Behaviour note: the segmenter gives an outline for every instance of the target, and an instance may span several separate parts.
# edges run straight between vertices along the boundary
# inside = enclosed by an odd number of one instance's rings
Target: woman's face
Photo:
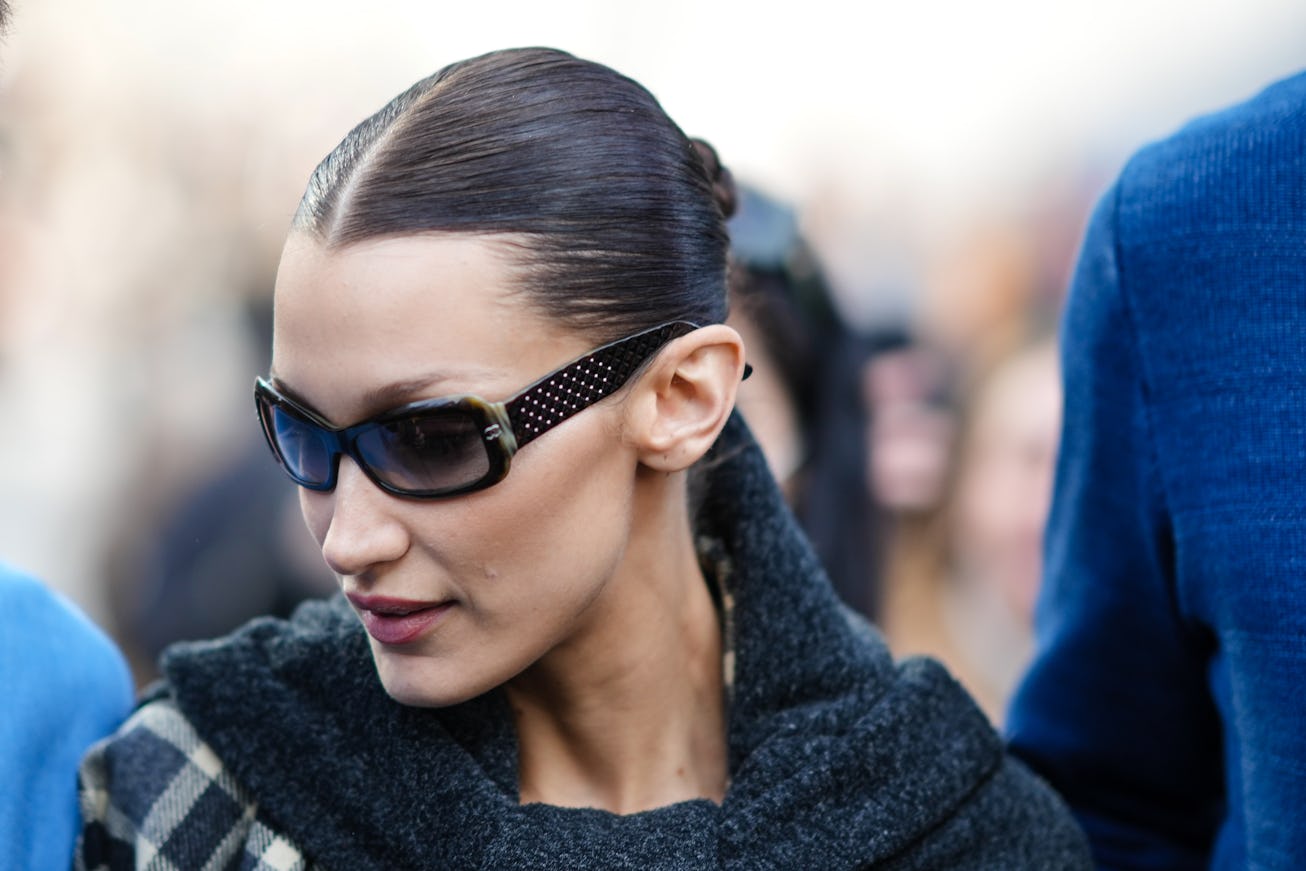
[[[482,491],[426,502],[386,495],[348,457],[341,457],[337,487],[329,493],[301,490],[301,508],[327,562],[368,630],[378,672],[387,691],[400,702],[431,707],[458,703],[502,684],[578,633],[601,612],[604,591],[623,554],[631,524],[637,454],[622,438],[622,406],[619,399],[600,402],[533,441],[515,457],[506,479]],[[291,236],[277,278],[272,371],[277,384],[339,427],[412,401],[467,392],[500,401],[598,344],[547,320],[516,296],[507,246],[486,236],[435,234],[368,241],[329,251],[305,236]]]
[[[963,449],[958,485],[955,542],[957,558],[967,576],[997,591],[1023,625],[1031,625],[1042,572],[1042,537],[1051,495],[1061,415],[1061,392],[1056,347],[1050,343],[1022,352],[999,367],[978,395],[970,439]]]

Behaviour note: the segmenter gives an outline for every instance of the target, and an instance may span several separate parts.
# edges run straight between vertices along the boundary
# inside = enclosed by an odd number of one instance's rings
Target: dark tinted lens
[[[434,493],[456,490],[478,481],[490,471],[490,459],[480,424],[470,413],[457,409],[448,409],[399,419],[370,427],[356,438],[355,447],[373,473],[388,484],[398,489],[411,492]]]
[[[292,477],[303,484],[318,485],[326,483],[330,478],[332,458],[331,450],[323,432],[315,426],[273,406],[270,410],[273,435],[283,462]]]

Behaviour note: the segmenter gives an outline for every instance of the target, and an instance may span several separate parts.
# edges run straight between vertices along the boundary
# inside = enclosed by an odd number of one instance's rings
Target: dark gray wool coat
[[[721,806],[702,799],[631,815],[518,803],[516,747],[510,719],[498,692],[452,708],[434,710],[403,707],[387,697],[373,669],[365,634],[343,600],[305,605],[290,622],[260,620],[222,641],[177,647],[164,657],[166,680],[117,735],[89,755],[81,772],[85,827],[77,861],[82,868],[129,868],[153,858],[152,868],[545,869],[1075,869],[1091,867],[1082,836],[1055,793],[1005,753],[984,717],[939,665],[922,659],[895,665],[876,633],[840,605],[784,504],[747,429],[735,418],[710,458],[701,528],[720,552],[734,676],[728,721],[730,787]]]

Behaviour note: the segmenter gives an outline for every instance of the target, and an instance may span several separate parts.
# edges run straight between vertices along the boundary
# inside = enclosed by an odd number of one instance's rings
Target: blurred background
[[[310,170],[349,128],[413,81],[448,62],[499,47],[544,43],[611,65],[645,84],[688,133],[707,138],[760,203],[735,219],[742,260],[777,279],[769,292],[738,282],[739,321],[782,377],[740,398],[759,431],[778,432],[774,465],[848,601],[877,619],[899,653],[931,652],[951,664],[996,718],[1025,657],[1059,411],[1054,325],[1087,212],[1131,151],[1194,116],[1245,97],[1306,64],[1306,5],[1294,0],[1018,0],[851,4],[840,2],[615,3],[593,0],[452,5],[400,0],[178,3],[167,0],[17,0],[0,64],[0,559],[40,576],[78,602],[121,642],[142,681],[163,643],[220,632],[253,613],[280,613],[331,584],[256,431],[249,385],[268,363],[269,298],[283,235]]]

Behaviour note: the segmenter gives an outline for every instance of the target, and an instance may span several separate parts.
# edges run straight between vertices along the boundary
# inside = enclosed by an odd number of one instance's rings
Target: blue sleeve
[[[73,605],[38,582],[0,567],[0,679],[6,696],[0,722],[0,865],[6,869],[46,869],[71,867],[79,823],[77,799],[77,767],[89,745],[112,732],[130,712],[134,691],[125,660],[110,639]]]
[[[1062,323],[1065,412],[1054,497],[1045,540],[1045,577],[1036,619],[1038,643],[1036,658],[1013,702],[1006,726],[1012,750],[1062,792],[1086,831],[1100,868],[1204,869],[1220,813],[1223,789],[1218,718],[1205,683],[1204,664],[1209,654],[1210,638],[1183,621],[1175,606],[1174,545],[1148,409],[1148,371],[1131,315],[1126,271],[1118,261],[1119,187],[1102,200],[1088,229]]]

